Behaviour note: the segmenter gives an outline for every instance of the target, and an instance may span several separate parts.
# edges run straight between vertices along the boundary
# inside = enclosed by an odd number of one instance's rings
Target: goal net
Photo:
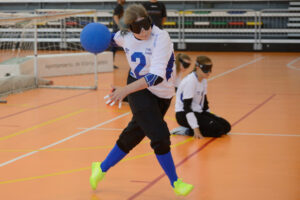
[[[97,21],[97,12],[94,10],[37,10],[30,12],[0,12],[0,96],[30,88],[41,87],[59,88],[68,89],[96,89],[98,84],[98,72],[107,72],[113,70],[112,57],[112,52],[105,52],[95,55],[84,51],[80,43],[80,33],[83,27],[89,23]]]

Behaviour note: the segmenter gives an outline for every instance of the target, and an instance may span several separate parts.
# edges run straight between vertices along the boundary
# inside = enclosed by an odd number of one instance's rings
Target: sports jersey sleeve
[[[198,121],[194,113],[195,112],[190,112],[186,114],[186,118],[188,123],[192,129],[199,128]]]
[[[205,82],[204,87],[204,93],[206,96],[207,92],[207,81],[208,80],[204,79]]]
[[[114,34],[112,34],[112,36],[111,45],[116,46],[118,46],[123,47],[124,39],[124,37],[121,33],[121,31],[119,31]]]
[[[185,86],[183,89],[183,94],[184,110],[186,114],[186,118],[188,123],[192,129],[198,128],[199,127],[197,119],[191,107],[192,101],[195,94],[196,85],[193,80],[188,80],[190,81],[186,82]]]
[[[154,74],[161,77],[165,79],[166,75],[167,67],[173,51],[172,44],[169,35],[166,31],[163,31],[159,34],[155,35],[153,52],[152,57],[151,64],[149,69],[149,73]]]

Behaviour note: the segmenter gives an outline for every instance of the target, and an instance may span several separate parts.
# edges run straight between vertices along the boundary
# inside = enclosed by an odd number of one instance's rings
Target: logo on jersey
[[[145,53],[145,54],[152,55],[152,51],[151,48],[146,48]]]

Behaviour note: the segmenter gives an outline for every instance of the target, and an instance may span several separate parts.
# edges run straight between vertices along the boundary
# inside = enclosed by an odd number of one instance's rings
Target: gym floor
[[[122,161],[111,169],[95,191],[89,187],[90,162],[103,160],[113,146],[120,133],[132,117],[128,104],[124,104],[121,108],[107,106],[103,97],[111,91],[110,85],[124,85],[129,68],[123,52],[118,52],[115,64],[120,67],[112,73],[99,73],[99,87],[98,91],[42,89],[31,90],[6,97],[8,104],[0,104],[0,199],[11,200],[132,200],[171,200],[178,199],[199,200],[254,200],[299,200],[300,194],[300,103],[300,53],[213,52],[186,52],[194,60],[199,55],[207,55],[213,60],[214,68],[208,83],[208,98],[212,112],[227,119],[233,126],[230,134],[219,139],[209,138],[199,140],[184,136],[172,136],[172,152],[179,177],[196,187],[187,197],[176,197],[167,178],[158,164],[147,139],[143,141]],[[170,130],[178,126],[175,119],[173,98],[171,106],[165,118]],[[54,82],[65,82],[67,77],[55,77]]]

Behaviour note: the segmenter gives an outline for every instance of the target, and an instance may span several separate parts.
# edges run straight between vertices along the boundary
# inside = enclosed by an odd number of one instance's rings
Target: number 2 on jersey
[[[134,70],[134,73],[137,79],[139,79],[141,77],[139,73],[140,73],[140,72],[146,65],[146,59],[144,55],[142,54],[144,53],[138,52],[134,52],[131,56],[131,61],[133,62],[137,62],[137,59],[139,59],[139,63]]]

